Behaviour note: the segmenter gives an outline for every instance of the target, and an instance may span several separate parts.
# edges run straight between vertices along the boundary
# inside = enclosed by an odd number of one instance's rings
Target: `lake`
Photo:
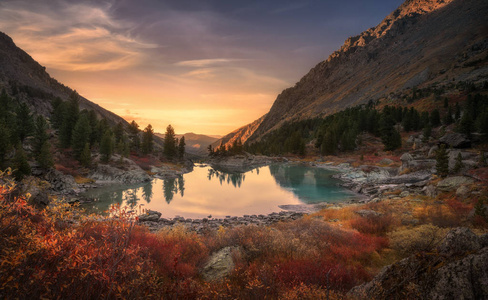
[[[108,210],[109,206],[114,203],[135,208],[151,209],[162,213],[162,217],[169,218],[180,216],[187,218],[202,218],[210,215],[220,218],[227,216],[237,216],[257,214],[267,214],[281,211],[280,205],[293,205],[343,201],[354,196],[351,192],[339,186],[340,181],[331,177],[337,172],[325,169],[310,167],[299,164],[275,164],[254,169],[244,173],[226,172],[218,170],[206,165],[197,164],[193,171],[175,179],[155,179],[147,183],[132,185],[112,185],[89,190],[83,196],[96,199],[94,203],[84,204],[85,209],[100,212]]]

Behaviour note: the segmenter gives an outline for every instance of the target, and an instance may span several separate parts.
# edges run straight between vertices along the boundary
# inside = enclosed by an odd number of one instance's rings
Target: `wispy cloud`
[[[62,70],[91,71],[112,70],[121,69],[136,64],[141,58],[140,50],[155,47],[154,45],[137,40],[129,35],[132,24],[115,19],[109,12],[111,7],[108,3],[100,6],[86,3],[80,4],[70,4],[59,0],[57,5],[42,5],[44,1],[33,3],[29,1],[7,1],[0,6],[0,28],[15,37],[15,42],[30,53],[35,59],[52,68]]]
[[[196,67],[201,68],[199,67],[204,67],[213,65],[224,64],[232,62],[239,61],[238,59],[217,58],[213,59],[208,59],[190,60],[177,62],[175,65],[179,66]]]

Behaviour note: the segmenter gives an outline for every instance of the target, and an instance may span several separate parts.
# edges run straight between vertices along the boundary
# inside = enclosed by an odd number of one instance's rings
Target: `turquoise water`
[[[217,170],[205,165],[197,165],[192,172],[175,179],[155,179],[148,183],[132,185],[115,185],[89,190],[83,195],[97,200],[85,207],[101,212],[107,210],[111,204],[116,203],[136,209],[141,208],[155,210],[161,212],[163,217],[170,218],[177,216],[182,216],[186,218],[202,218],[210,215],[214,217],[237,216],[257,214],[265,214],[281,211],[280,205],[293,205],[343,201],[352,197],[352,193],[340,187],[337,179],[331,178],[335,171],[295,164],[277,164],[259,168],[243,173],[233,173]]]

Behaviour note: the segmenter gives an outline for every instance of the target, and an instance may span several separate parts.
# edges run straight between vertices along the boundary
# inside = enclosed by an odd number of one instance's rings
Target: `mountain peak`
[[[387,99],[390,95],[412,87],[446,83],[448,78],[450,83],[469,80],[478,81],[488,77],[488,68],[484,67],[474,72],[469,62],[484,62],[488,48],[486,17],[488,13],[488,1],[470,0],[407,0],[380,23],[356,36],[348,38],[342,47],[312,69],[293,87],[286,89],[279,95],[259,127],[250,138],[251,143],[267,133],[282,126],[285,122],[325,116],[342,110],[348,107],[366,103],[371,100]]]

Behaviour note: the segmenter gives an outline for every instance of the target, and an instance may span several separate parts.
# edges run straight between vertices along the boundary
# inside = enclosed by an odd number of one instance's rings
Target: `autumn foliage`
[[[6,175],[2,173],[0,187],[0,299],[24,298],[29,299],[50,298],[73,299],[280,299],[327,299],[343,299],[349,289],[370,279],[385,265],[393,262],[392,257],[402,257],[416,251],[428,251],[438,243],[449,223],[462,224],[473,206],[473,200],[462,201],[451,195],[442,196],[442,204],[399,202],[368,204],[364,207],[349,207],[337,210],[325,210],[295,221],[277,223],[272,226],[239,226],[198,234],[180,226],[152,233],[146,227],[138,226],[133,213],[113,206],[108,216],[86,215],[78,209],[60,201],[53,200],[53,204],[42,210],[36,209],[28,204],[28,195],[24,195]],[[201,275],[202,268],[212,253],[228,246],[233,248],[232,254],[235,265],[233,272],[224,280],[205,282]],[[421,224],[418,228],[402,226],[399,221],[407,208],[423,223],[437,222],[437,226]],[[381,213],[368,217],[355,213],[360,209],[371,209]]]

